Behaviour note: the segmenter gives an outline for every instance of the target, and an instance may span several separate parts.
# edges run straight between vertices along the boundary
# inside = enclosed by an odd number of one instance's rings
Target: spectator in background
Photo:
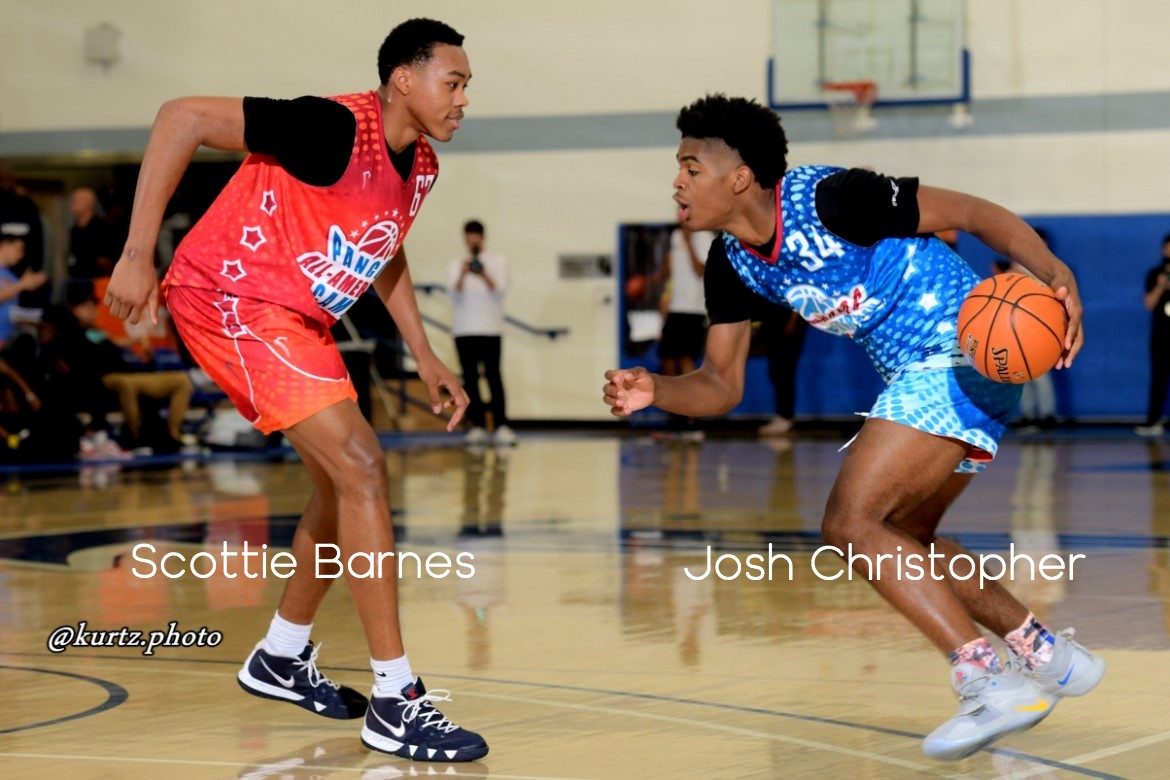
[[[1162,420],[1168,386],[1170,382],[1170,233],[1163,238],[1161,263],[1149,270],[1146,276],[1144,302],[1145,308],[1151,312],[1150,353],[1150,365],[1151,375],[1147,416],[1144,424],[1135,428],[1135,432],[1142,436],[1160,436],[1165,432]]]
[[[4,360],[0,358],[0,414],[9,415],[25,412],[38,413],[42,407],[41,400],[31,385],[26,379]]]
[[[59,410],[62,416],[71,418],[78,413],[86,418],[85,433],[80,442],[82,459],[123,459],[130,456],[109,437],[106,427],[106,414],[113,409],[112,397],[103,384],[105,375],[126,369],[120,348],[108,341],[95,342],[88,337],[86,330],[70,307],[57,305],[46,308],[40,327],[39,375],[44,379],[41,395],[47,407]],[[86,305],[74,301],[74,308],[86,312]]]
[[[789,432],[793,425],[795,405],[796,371],[808,327],[807,322],[793,310],[777,306],[761,324],[766,345],[770,380],[773,385],[775,400],[775,416],[757,431],[763,437],[781,436]]]
[[[1018,425],[1022,428],[1033,430],[1038,429],[1050,430],[1056,426],[1055,403],[1055,390],[1051,373],[1046,373],[1040,377],[1024,384],[1020,401]],[[1021,265],[1010,261],[1005,258],[998,258],[992,262],[992,273],[996,275],[1007,273],[1018,273],[1032,275]],[[1034,228],[1038,235],[1044,240],[1045,244],[1051,247],[1047,233],[1042,229]]]
[[[664,284],[668,290],[665,317],[659,349],[663,375],[678,376],[694,371],[702,355],[706,337],[706,312],[703,289],[703,277],[707,255],[716,235],[710,231],[694,232],[682,224],[671,232],[669,255],[659,271],[657,281]],[[693,421],[676,415],[669,415],[669,427],[693,429]],[[702,431],[688,430],[683,435],[688,438],[702,438]]]
[[[24,242],[24,259],[11,270],[19,277],[27,270],[40,271],[44,268],[44,231],[39,210],[34,202],[18,184],[10,167],[0,164],[0,235],[21,238]],[[21,295],[21,306],[37,308],[48,304],[48,288],[34,289]]]
[[[108,276],[112,273],[115,253],[110,229],[98,214],[98,202],[96,194],[91,188],[82,187],[74,190],[70,199],[70,209],[74,222],[70,235],[68,273],[71,278],[89,280]]]
[[[681,225],[672,232],[669,255],[661,270],[659,281],[669,285],[669,301],[659,351],[664,375],[675,376],[694,371],[702,354],[706,335],[706,313],[703,290],[703,277],[707,254],[716,236],[710,231],[694,232]]]
[[[500,370],[504,317],[502,304],[508,281],[506,260],[502,255],[485,250],[485,230],[481,222],[473,220],[464,225],[464,237],[469,256],[451,261],[449,268],[449,286],[454,304],[454,321],[452,330],[462,369],[463,383],[470,400],[467,416],[471,426],[465,440],[468,445],[482,445],[487,442],[486,417],[487,408],[481,398],[479,384],[481,366],[489,386],[491,411],[494,426],[493,443],[503,446],[514,446],[517,438],[508,423],[505,408],[505,395]]]
[[[92,376],[98,377],[103,390],[116,396],[123,418],[122,443],[129,448],[149,448],[153,451],[174,452],[180,448],[181,428],[195,388],[185,370],[162,371],[144,370],[131,362],[131,353],[146,363],[152,363],[154,342],[151,337],[149,322],[131,326],[133,341],[120,345],[99,327],[99,306],[91,290],[78,286],[70,289],[69,308],[92,348],[78,344],[79,353],[90,365],[86,381],[95,386]],[[158,426],[145,425],[140,403],[141,398],[167,402],[168,414],[165,432]],[[163,308],[158,311],[159,326],[165,334],[168,316]]]
[[[45,273],[26,268],[19,276],[12,270],[20,267],[25,254],[25,241],[22,237],[0,233],[0,349],[7,347],[17,334],[17,330],[12,318],[13,311],[17,306],[19,297],[23,292],[35,290],[43,286],[47,280]]]

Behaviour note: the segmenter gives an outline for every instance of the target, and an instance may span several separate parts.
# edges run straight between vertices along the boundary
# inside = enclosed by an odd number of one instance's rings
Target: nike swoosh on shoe
[[[1030,712],[1044,711],[1049,708],[1048,702],[1040,701],[1030,705],[1021,705],[1014,708],[1019,711]]]
[[[379,716],[372,702],[371,703],[369,710],[374,716],[376,720],[384,726],[395,738],[400,738],[404,735],[406,730],[404,724],[397,727],[392,726]]]
[[[261,664],[276,681],[286,688],[292,688],[295,683],[295,678],[291,675],[287,680],[276,674],[265,662],[262,658],[257,658]]]

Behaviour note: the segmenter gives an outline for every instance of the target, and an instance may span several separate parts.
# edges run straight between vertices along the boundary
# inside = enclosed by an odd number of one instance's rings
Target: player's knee
[[[849,504],[837,501],[830,501],[822,521],[822,537],[826,543],[843,549],[850,544],[857,544],[884,522],[886,513],[879,507],[853,503]]]
[[[326,492],[320,489],[316,489],[312,492],[305,515],[311,515],[310,514],[321,517],[328,521],[336,518],[337,514],[337,502],[336,495],[330,490]]]
[[[333,478],[334,486],[339,493],[353,494],[358,493],[374,495],[381,497],[387,495],[387,481],[385,461],[383,453],[377,444],[351,439],[343,446]]]
[[[844,550],[847,545],[856,541],[859,534],[858,523],[842,513],[827,512],[822,521],[821,532],[824,543]]]
[[[903,520],[892,523],[893,527],[912,537],[921,544],[926,545],[930,543],[934,537],[934,531],[937,523],[930,524],[911,520]]]

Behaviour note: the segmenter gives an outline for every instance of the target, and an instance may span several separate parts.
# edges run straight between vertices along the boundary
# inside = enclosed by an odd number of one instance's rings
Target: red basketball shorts
[[[241,414],[263,433],[286,429],[345,399],[358,400],[339,350],[325,326],[277,304],[232,296],[226,293],[195,288],[164,286],[166,304],[187,349],[212,380],[227,394]]]

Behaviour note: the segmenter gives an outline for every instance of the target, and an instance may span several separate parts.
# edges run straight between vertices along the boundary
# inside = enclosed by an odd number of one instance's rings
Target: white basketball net
[[[867,88],[861,86],[825,85],[822,89],[822,95],[826,102],[834,122],[834,135],[839,138],[855,137],[863,135],[872,130],[877,124],[869,111],[876,98],[876,89],[872,85]]]

